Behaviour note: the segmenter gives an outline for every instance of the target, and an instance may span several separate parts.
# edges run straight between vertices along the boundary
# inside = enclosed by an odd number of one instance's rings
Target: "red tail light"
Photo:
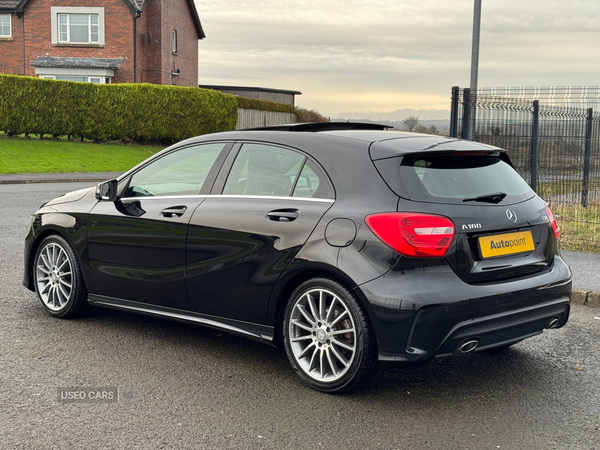
[[[546,213],[553,230],[556,239],[558,240],[560,236],[560,228],[556,219],[554,215],[549,206],[550,205],[546,205]]]
[[[382,213],[367,216],[365,220],[368,226],[379,239],[396,251],[406,256],[427,257],[441,257],[445,255],[451,244],[455,233],[455,227],[452,221],[446,217],[416,213]]]

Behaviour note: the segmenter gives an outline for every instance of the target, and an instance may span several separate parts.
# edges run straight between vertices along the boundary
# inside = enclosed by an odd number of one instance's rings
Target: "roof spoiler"
[[[311,132],[341,130],[383,130],[391,128],[394,126],[368,122],[313,122],[309,123],[303,123],[279,125],[245,129],[245,131],[252,130],[261,131],[266,131],[270,130],[275,131],[306,131]]]

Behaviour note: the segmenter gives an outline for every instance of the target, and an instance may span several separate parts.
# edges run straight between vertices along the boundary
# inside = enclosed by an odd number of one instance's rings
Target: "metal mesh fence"
[[[600,113],[600,88],[565,87],[555,88],[487,88],[478,90],[475,96],[467,90],[456,91],[458,107],[453,115],[455,135],[486,143],[506,149],[517,170],[539,195],[550,204],[558,219],[562,229],[563,247],[575,250],[600,252]]]
[[[484,97],[490,97],[521,100],[530,102],[537,99],[541,104],[546,105],[565,106],[585,109],[588,108],[599,109],[600,105],[600,86],[524,86],[519,87],[495,87],[479,88],[477,94]]]

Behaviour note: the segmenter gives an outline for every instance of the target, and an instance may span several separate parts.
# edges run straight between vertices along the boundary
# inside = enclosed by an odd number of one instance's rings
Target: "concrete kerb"
[[[76,173],[54,173],[50,174],[46,173],[34,174],[20,174],[0,175],[0,184],[19,184],[42,183],[61,183],[84,182],[94,183],[116,178],[122,174],[121,172],[105,172],[93,173],[80,172]]]
[[[588,295],[587,300],[585,304],[588,306],[600,307],[600,293],[596,292],[589,292]]]
[[[600,307],[600,293],[598,292],[573,289],[571,296],[571,303],[576,304],[594,307]]]

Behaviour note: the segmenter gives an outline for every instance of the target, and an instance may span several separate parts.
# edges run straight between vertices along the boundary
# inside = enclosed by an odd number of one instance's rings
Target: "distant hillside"
[[[436,135],[437,134],[442,135],[449,135],[450,122],[448,118],[448,120],[423,120],[419,119],[418,125],[428,128],[434,126],[437,131]],[[402,120],[382,120],[360,119],[336,119],[332,118],[331,121],[336,121],[365,122],[378,123],[392,126],[397,129],[403,131],[406,129]]]
[[[432,109],[417,109],[405,108],[403,109],[399,109],[392,112],[344,112],[339,114],[334,120],[360,120],[364,119],[376,122],[388,121],[393,122],[400,122],[410,116],[417,117],[421,120],[425,121],[434,120],[449,120],[450,116],[450,110]]]

